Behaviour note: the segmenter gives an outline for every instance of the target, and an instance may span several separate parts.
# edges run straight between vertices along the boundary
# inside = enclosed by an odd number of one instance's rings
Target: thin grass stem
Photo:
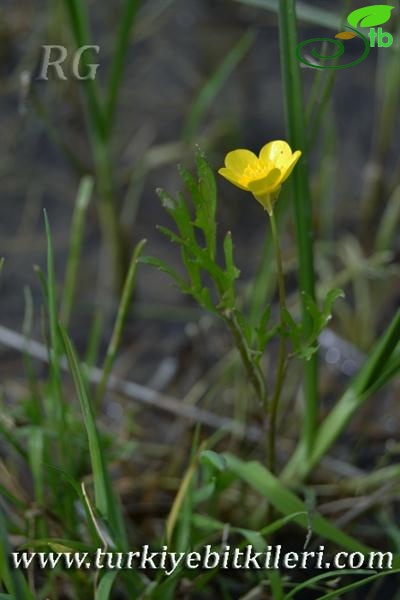
[[[294,49],[297,45],[296,15],[295,10],[295,0],[288,0],[279,4],[279,20],[282,76],[284,92],[288,138],[293,148],[302,150],[303,157],[291,178],[293,185],[295,221],[299,266],[299,286],[301,295],[303,320],[306,330],[310,328],[311,322],[310,316],[307,310],[304,293],[315,299],[315,282],[312,225],[312,207],[308,171],[308,158],[306,128],[299,64]],[[318,418],[318,387],[317,352],[311,359],[305,363],[304,372],[304,409],[302,437],[305,444],[307,455],[311,454],[316,434]]]
[[[102,376],[96,392],[96,404],[99,405],[104,395],[111,372],[121,340],[124,327],[131,301],[136,279],[138,260],[145,244],[147,240],[143,240],[136,245],[132,256],[130,266],[123,289],[121,300],[118,310],[113,332],[110,340],[102,370]]]

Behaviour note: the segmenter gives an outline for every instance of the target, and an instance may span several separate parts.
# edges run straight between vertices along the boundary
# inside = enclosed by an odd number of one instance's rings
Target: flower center
[[[243,179],[246,184],[252,181],[255,181],[261,179],[266,176],[268,172],[268,168],[266,164],[260,161],[247,165],[243,173]]]

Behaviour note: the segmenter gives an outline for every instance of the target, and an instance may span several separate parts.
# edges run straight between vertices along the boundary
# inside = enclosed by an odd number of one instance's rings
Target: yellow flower
[[[301,150],[293,153],[288,143],[284,141],[273,141],[268,143],[262,148],[258,157],[251,151],[244,149],[239,149],[229,152],[225,159],[225,167],[218,170],[219,174],[241,189],[251,192],[258,202],[271,214],[282,185],[287,179],[301,156]]]

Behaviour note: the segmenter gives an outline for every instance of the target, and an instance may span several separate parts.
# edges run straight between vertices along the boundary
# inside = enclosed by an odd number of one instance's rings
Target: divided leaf
[[[279,325],[276,325],[268,330],[268,325],[271,315],[271,307],[269,304],[264,310],[261,316],[259,325],[255,329],[256,339],[256,343],[258,355],[258,359],[262,359],[261,358],[269,341],[277,334],[279,329]]]
[[[168,265],[163,261],[155,257],[147,256],[143,256],[138,259],[138,262],[144,264],[156,267],[158,270],[167,274],[177,283],[180,288],[186,287],[185,281],[178,275],[174,269]]]
[[[321,332],[328,324],[332,317],[332,311],[334,302],[339,298],[343,298],[344,294],[342,290],[338,289],[334,289],[328,292],[323,304],[322,310],[320,310],[315,301],[307,294],[303,292],[305,304],[310,315],[312,324],[311,331],[305,332],[302,324],[297,323],[286,308],[283,312],[284,321],[287,331],[292,343],[295,355],[299,358],[309,360],[317,350],[316,343]]]
[[[162,190],[158,190],[163,206],[174,221],[177,229],[175,232],[163,226],[157,226],[160,231],[180,247],[182,263],[187,275],[187,281],[161,260],[151,257],[142,258],[141,261],[151,265],[168,274],[177,284],[183,293],[191,295],[198,304],[210,312],[223,318],[229,314],[234,323],[236,333],[241,339],[249,360],[258,368],[267,343],[279,330],[279,326],[267,328],[271,309],[268,307],[257,327],[250,323],[238,306],[235,284],[241,273],[235,263],[232,236],[229,230],[224,238],[222,246],[222,266],[217,259],[216,213],[217,201],[217,188],[214,174],[203,154],[199,151],[196,159],[197,177],[182,166],[178,167],[187,194],[190,198],[190,203],[181,192],[174,197]]]
[[[201,203],[196,206],[196,220],[195,224],[203,230],[205,236],[208,249],[211,257],[215,259],[216,245],[216,219],[215,219],[217,199],[217,188],[214,174],[208,163],[203,155],[200,152],[197,157],[198,181],[198,185],[201,197]]]

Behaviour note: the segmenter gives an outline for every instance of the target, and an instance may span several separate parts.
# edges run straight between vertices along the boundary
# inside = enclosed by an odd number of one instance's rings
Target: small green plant
[[[282,185],[290,175],[301,155],[300,151],[293,153],[286,142],[276,141],[265,145],[259,157],[247,150],[236,150],[227,155],[224,168],[220,169],[220,174],[237,186],[252,193],[269,217],[273,242],[275,248],[280,318],[278,323],[271,324],[271,306],[266,307],[257,323],[253,324],[248,314],[241,308],[243,304],[235,285],[240,273],[234,262],[232,234],[228,231],[225,235],[220,253],[218,248],[216,216],[217,204],[217,188],[214,175],[203,154],[199,152],[197,156],[197,178],[181,166],[180,172],[190,204],[182,192],[174,198],[163,190],[158,190],[163,205],[175,223],[177,232],[163,227],[158,229],[179,246],[187,278],[183,278],[166,263],[155,257],[142,257],[140,261],[154,266],[171,276],[183,294],[191,295],[199,305],[223,320],[229,329],[257,398],[269,417],[268,446],[268,464],[272,473],[276,470],[275,448],[276,444],[276,428],[280,399],[290,357],[295,356],[308,361],[316,351],[317,338],[330,319],[333,303],[342,294],[341,290],[333,290],[328,293],[321,311],[313,299],[304,292],[306,305],[312,325],[311,329],[296,321],[287,308],[283,262],[274,210]],[[275,337],[280,341],[273,389],[269,391],[263,365],[263,357]],[[292,341],[292,352],[288,351],[288,340]],[[219,255],[223,255],[223,265],[217,260]]]

